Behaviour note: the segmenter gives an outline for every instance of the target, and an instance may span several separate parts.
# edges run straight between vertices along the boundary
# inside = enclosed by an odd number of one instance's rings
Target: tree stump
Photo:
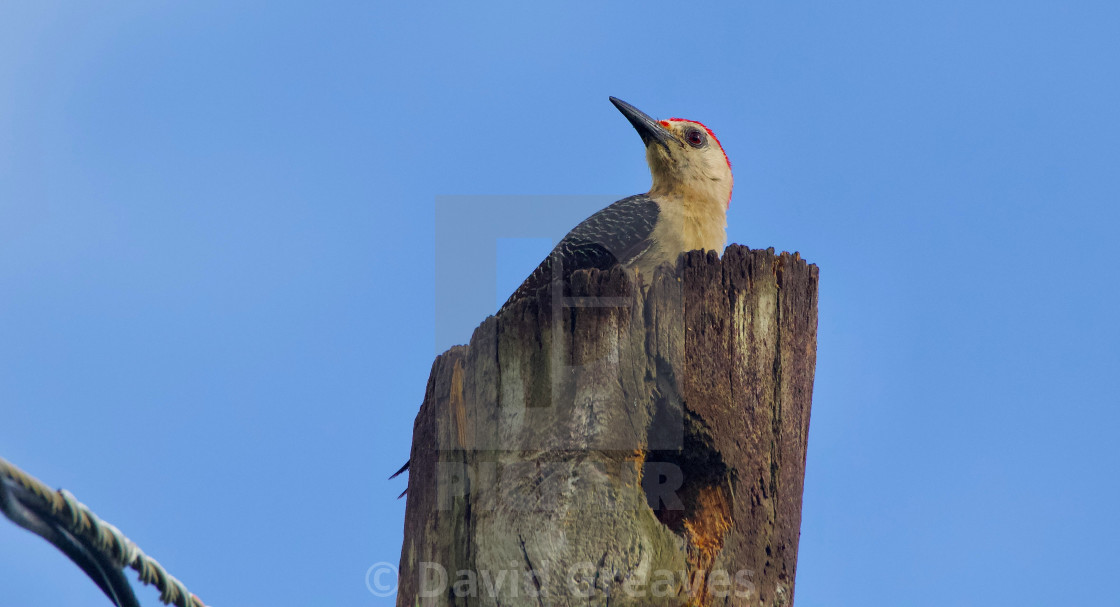
[[[576,272],[569,283],[513,304],[479,325],[467,346],[456,346],[435,359],[414,431],[397,604],[403,607],[418,605],[792,605],[816,346],[818,269],[795,255],[730,245],[722,256],[696,251],[682,254],[675,269],[663,265],[648,282],[624,270]]]

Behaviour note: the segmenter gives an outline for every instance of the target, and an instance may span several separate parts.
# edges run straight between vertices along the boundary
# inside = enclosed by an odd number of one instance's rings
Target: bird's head
[[[678,194],[693,200],[719,202],[725,209],[729,207],[733,183],[730,161],[713,132],[699,122],[677,118],[657,121],[628,103],[611,96],[610,101],[622,112],[638,132],[646,146],[646,154],[652,177],[651,196]]]

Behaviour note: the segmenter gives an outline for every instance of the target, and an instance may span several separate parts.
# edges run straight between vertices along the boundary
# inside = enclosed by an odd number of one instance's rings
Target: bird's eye
[[[694,147],[700,147],[704,142],[704,135],[697,129],[690,129],[686,132],[685,137],[687,142]]]

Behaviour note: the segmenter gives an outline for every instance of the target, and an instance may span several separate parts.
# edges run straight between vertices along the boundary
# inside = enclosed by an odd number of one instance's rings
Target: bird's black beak
[[[612,96],[610,100],[629,121],[638,132],[644,144],[648,147],[654,143],[659,144],[669,151],[669,142],[676,140],[671,132],[654,119],[630,104]]]

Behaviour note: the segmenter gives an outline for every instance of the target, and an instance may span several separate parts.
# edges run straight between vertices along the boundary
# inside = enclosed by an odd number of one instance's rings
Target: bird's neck
[[[688,189],[673,189],[659,190],[655,188],[648,194],[659,203],[666,231],[672,232],[680,251],[700,249],[721,251],[726,243],[726,199],[714,196],[707,192],[698,192]]]
[[[701,216],[717,216],[724,221],[729,204],[731,192],[729,187],[720,180],[712,180],[708,179],[683,181],[670,179],[659,179],[655,177],[649,193],[650,197],[674,202],[680,205],[688,215]]]

